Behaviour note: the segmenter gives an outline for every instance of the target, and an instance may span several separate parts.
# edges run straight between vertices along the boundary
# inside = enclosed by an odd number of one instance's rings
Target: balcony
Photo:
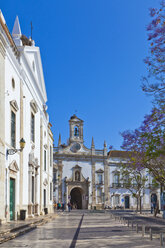
[[[122,184],[120,183],[112,183],[112,188],[121,188],[122,186]]]
[[[148,184],[148,188],[151,189],[157,189],[161,186],[160,185],[155,183],[156,184]]]
[[[96,185],[103,185],[105,183],[102,181],[98,181],[97,180]]]

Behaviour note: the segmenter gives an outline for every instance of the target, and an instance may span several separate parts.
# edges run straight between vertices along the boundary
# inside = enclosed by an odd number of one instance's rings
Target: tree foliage
[[[142,88],[146,93],[153,94],[155,97],[156,102],[160,104],[164,104],[165,102],[165,0],[161,0],[161,5],[159,9],[153,8],[150,9],[150,11],[151,21],[147,27],[149,46],[149,56],[147,56],[144,60],[144,61],[147,66],[148,71],[148,75],[145,77],[143,77],[143,81]]]
[[[140,169],[147,168],[149,171],[159,183],[164,184],[165,182],[165,109],[163,108],[159,109],[154,107],[149,115],[146,115],[142,124],[139,128],[132,131],[127,130],[121,133],[123,140],[122,149],[127,150],[125,151],[130,151],[130,162],[134,168]]]
[[[136,198],[137,202],[137,212],[139,208],[140,210],[140,214],[142,209],[141,204],[141,196],[148,180],[148,179],[146,176],[144,168],[140,166],[137,167],[136,164],[135,160],[132,159],[131,163],[123,163],[120,170],[121,178],[124,184],[124,188],[126,188],[131,192],[133,197]]]

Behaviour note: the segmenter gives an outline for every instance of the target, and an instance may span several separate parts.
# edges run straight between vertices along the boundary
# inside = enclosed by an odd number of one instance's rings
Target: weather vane
[[[77,114],[77,110],[75,110],[75,114]]]
[[[32,39],[32,29],[33,31],[32,20],[31,22],[31,41]]]

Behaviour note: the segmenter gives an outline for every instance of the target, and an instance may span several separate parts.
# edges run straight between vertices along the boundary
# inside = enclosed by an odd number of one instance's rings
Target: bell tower
[[[71,116],[71,117],[69,121],[70,129],[70,135],[69,142],[71,143],[76,142],[83,143],[83,120],[79,119],[76,115],[75,115]]]

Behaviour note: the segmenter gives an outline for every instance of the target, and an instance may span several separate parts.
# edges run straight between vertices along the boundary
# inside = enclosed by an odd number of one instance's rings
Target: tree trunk
[[[142,207],[141,200],[141,196],[139,196],[139,200],[140,210],[140,215],[142,212]]]
[[[137,196],[136,200],[137,198],[137,205],[136,212],[138,212],[138,210],[139,200]]]

